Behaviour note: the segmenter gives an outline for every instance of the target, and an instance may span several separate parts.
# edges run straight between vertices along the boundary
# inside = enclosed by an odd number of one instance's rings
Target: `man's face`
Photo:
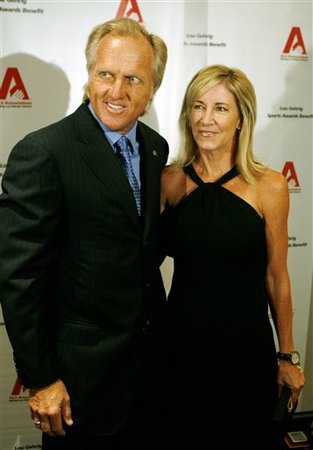
[[[96,53],[95,62],[90,71],[88,83],[90,102],[97,117],[110,129],[124,134],[128,132],[142,113],[153,96],[152,70],[153,66],[153,50],[148,41],[141,35],[135,37],[121,36],[110,33],[101,39]]]

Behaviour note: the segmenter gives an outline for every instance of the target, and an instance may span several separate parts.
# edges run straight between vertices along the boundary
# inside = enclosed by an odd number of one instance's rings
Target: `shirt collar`
[[[88,107],[91,112],[99,124],[105,135],[109,141],[113,149],[115,150],[114,145],[122,135],[122,134],[115,131],[110,130],[106,125],[102,123],[95,113],[90,102],[89,101]],[[134,150],[137,148],[136,143],[136,135],[138,120],[134,125],[125,135],[130,141]]]

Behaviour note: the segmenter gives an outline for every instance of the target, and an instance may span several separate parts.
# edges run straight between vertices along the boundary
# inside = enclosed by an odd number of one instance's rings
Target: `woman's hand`
[[[287,361],[282,361],[282,359],[279,363],[278,378],[278,384],[281,386],[286,385],[291,389],[292,393],[292,401],[293,407],[297,401],[301,391],[305,383],[305,378],[301,367],[297,365],[293,365]]]

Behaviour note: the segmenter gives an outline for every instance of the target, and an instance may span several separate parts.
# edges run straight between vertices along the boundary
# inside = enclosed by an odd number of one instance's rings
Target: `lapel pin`
[[[156,150],[153,150],[152,152],[153,156],[156,156],[154,157],[158,156],[158,154]]]

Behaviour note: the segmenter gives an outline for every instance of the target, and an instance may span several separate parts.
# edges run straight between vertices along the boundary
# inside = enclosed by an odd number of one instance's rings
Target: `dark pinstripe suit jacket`
[[[134,383],[140,366],[143,324],[148,316],[151,326],[151,332],[157,341],[162,333],[161,327],[165,295],[157,263],[160,179],[160,173],[167,159],[168,145],[160,135],[142,123],[138,123],[138,139],[140,144],[143,214],[142,221],[137,215],[134,199],[126,177],[102,131],[84,103],[73,114],[58,122],[28,135],[12,150],[3,180],[3,193],[0,198],[0,297],[7,329],[12,345],[19,378],[26,387],[38,387],[47,385],[61,377],[70,392],[74,420],[77,425],[110,433],[119,427],[127,413]]]

